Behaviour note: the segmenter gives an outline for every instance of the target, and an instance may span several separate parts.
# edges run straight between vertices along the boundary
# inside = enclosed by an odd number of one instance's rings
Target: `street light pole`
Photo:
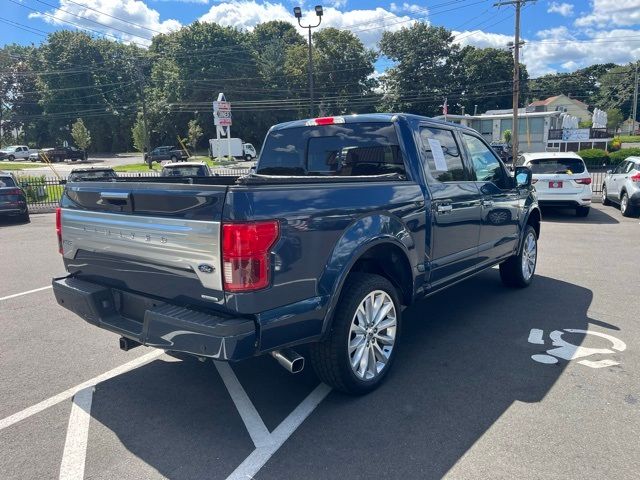
[[[310,103],[309,107],[310,113],[310,117],[314,117],[314,86],[313,69],[312,46],[312,34],[311,29],[319,26],[321,22],[323,13],[323,7],[318,4],[315,8],[316,15],[318,16],[318,23],[315,25],[302,25],[301,21],[302,13],[300,7],[294,7],[293,11],[300,27],[308,29],[308,65],[309,87]]]

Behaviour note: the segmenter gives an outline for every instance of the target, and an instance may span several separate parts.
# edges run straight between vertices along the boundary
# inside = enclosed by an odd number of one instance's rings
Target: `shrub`
[[[583,159],[588,168],[589,167],[607,165],[609,162],[609,156],[607,152],[601,149],[584,149],[577,152],[579,156]]]
[[[623,161],[628,157],[633,156],[640,156],[640,148],[628,148],[624,149],[621,149],[617,151],[610,154],[609,156],[611,164],[616,165]]]
[[[608,148],[610,152],[615,152],[613,151],[621,150],[620,149],[622,145],[621,138],[617,137],[612,140],[612,141],[608,143]]]
[[[28,202],[38,202],[44,200],[49,196],[45,187],[46,181],[46,177],[43,175],[39,176],[24,176],[19,178],[19,182],[25,190]]]

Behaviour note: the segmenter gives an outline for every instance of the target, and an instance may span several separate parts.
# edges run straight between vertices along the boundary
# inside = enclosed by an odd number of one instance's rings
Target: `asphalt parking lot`
[[[172,357],[144,347],[127,352],[119,351],[117,336],[90,326],[57,305],[48,287],[51,277],[65,274],[57,251],[53,214],[33,215],[30,225],[0,224],[0,323],[0,470],[2,479],[85,478],[89,479],[362,478],[540,479],[637,478],[640,470],[640,353],[640,287],[640,226],[638,218],[623,218],[617,209],[594,204],[590,217],[580,219],[567,212],[545,212],[535,282],[526,290],[505,290],[496,270],[486,272],[406,309],[403,337],[393,370],[380,390],[359,399],[332,392],[318,382],[310,368],[293,377],[269,358],[258,358],[233,366]]]

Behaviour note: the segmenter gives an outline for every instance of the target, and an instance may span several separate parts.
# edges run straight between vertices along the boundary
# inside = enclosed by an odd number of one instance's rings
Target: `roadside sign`
[[[232,125],[232,121],[231,104],[223,98],[213,102],[213,110],[214,122],[215,126],[228,127]]]

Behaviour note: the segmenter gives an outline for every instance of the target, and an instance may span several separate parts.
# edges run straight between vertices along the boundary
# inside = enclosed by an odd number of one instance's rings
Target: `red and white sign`
[[[231,103],[223,100],[213,101],[213,107],[214,123],[216,126],[227,127],[231,126],[232,124]]]

